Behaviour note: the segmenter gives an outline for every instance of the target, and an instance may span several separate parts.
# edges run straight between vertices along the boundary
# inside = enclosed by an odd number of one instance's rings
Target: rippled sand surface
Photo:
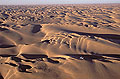
[[[0,79],[120,79],[120,4],[94,4],[92,5],[54,5],[20,6],[0,6]]]

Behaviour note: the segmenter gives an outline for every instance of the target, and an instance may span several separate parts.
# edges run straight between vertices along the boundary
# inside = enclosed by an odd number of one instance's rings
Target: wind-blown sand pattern
[[[120,79],[120,4],[95,4],[93,5],[52,5],[30,6],[0,6],[0,79]]]

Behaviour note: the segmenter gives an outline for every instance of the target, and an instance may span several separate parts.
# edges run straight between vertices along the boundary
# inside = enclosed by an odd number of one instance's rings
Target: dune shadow
[[[9,29],[3,28],[0,27],[0,31],[4,31]]]
[[[93,55],[89,55],[77,54],[64,54],[66,55],[79,60],[84,60],[91,61],[95,59],[96,60],[104,60],[105,58],[101,56]]]
[[[40,27],[41,28],[43,27],[40,25],[34,25],[33,30],[32,28],[32,33],[36,33],[40,31]]]
[[[11,66],[16,67],[17,67],[17,65],[13,63],[4,63],[9,65]]]
[[[15,56],[17,55],[12,55],[4,54],[0,54],[1,57],[10,57]]]
[[[8,45],[2,44],[4,45],[0,45],[0,48],[7,48],[16,47],[16,45]]]
[[[0,72],[0,79],[4,79],[2,75],[1,74]]]
[[[21,64],[18,66],[18,71],[21,72],[31,73],[33,72],[29,72],[25,70],[27,69],[29,69],[33,68],[29,65],[25,65]]]
[[[10,27],[8,24],[0,24],[3,26]]]
[[[21,62],[21,60],[24,60],[18,57],[13,56],[12,55],[11,60],[13,60],[17,62]]]
[[[48,58],[48,56],[44,54],[21,54],[22,56],[28,59],[32,59],[43,58]]]
[[[51,58],[47,58],[48,62],[55,64],[59,64],[59,61],[50,59]]]
[[[57,59],[61,59],[66,60],[66,58],[62,57],[52,57],[50,58]]]
[[[85,60],[93,62],[91,61],[96,60],[104,62],[108,62],[112,63],[113,62],[109,60],[112,60],[110,59],[102,56],[112,57],[116,58],[118,59],[114,59],[120,61],[119,57],[120,59],[120,55],[118,54],[100,54],[94,55],[90,55],[76,54],[64,54],[66,55],[79,60]]]
[[[45,40],[41,41],[41,43],[45,43],[50,44],[50,40]]]
[[[101,55],[109,57],[120,58],[120,54],[101,54]]]

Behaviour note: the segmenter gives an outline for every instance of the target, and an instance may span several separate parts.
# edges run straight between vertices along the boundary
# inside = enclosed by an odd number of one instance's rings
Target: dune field
[[[120,79],[120,4],[90,4],[92,5],[84,4],[74,5],[25,5],[0,5],[0,79]]]

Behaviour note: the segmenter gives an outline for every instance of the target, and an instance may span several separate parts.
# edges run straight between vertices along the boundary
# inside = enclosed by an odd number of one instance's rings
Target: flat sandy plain
[[[0,79],[120,79],[120,4],[101,4],[83,5],[79,5],[51,5],[17,6],[5,6],[1,5],[0,8]]]

